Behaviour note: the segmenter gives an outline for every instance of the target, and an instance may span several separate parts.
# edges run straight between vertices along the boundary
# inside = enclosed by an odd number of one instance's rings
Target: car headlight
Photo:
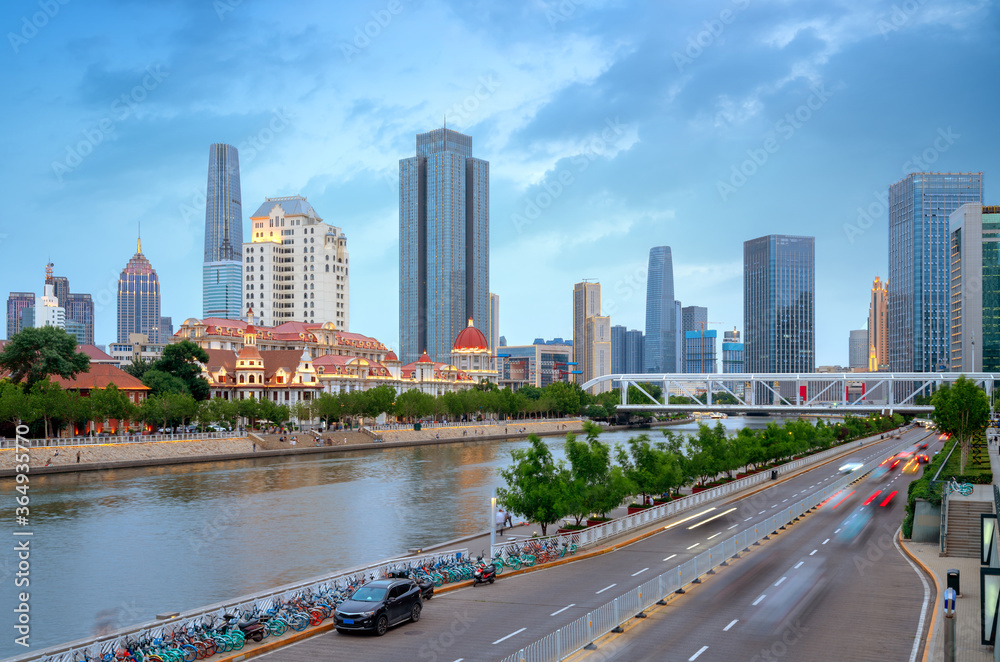
[[[373,609],[372,611],[368,611],[362,612],[362,615],[365,617],[370,617],[374,615],[375,613],[375,611]]]

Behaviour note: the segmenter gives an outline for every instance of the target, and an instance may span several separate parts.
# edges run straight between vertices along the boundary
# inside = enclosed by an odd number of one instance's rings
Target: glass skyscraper
[[[206,196],[205,239],[203,270],[203,317],[238,319],[242,318],[243,294],[243,234],[239,162],[237,148],[226,144],[211,144],[210,149]]]
[[[157,274],[141,251],[141,239],[138,243],[137,252],[130,260],[121,273],[118,284],[117,303],[117,343],[128,343],[130,334],[139,333],[147,335],[151,344],[161,343],[160,325],[161,321],[161,293]]]
[[[678,321],[675,312],[674,286],[671,249],[668,245],[650,248],[648,261],[645,330],[643,356],[643,372],[662,374],[675,372],[677,368]]]
[[[10,292],[7,302],[7,339],[10,339],[21,330],[23,320],[22,311],[35,307],[35,294],[32,292]]]
[[[682,367],[681,372],[692,372],[688,370],[687,353],[687,333],[693,331],[702,331],[708,328],[708,312],[707,307],[695,306],[687,306],[682,308],[682,313],[679,319],[679,325],[678,332],[680,337],[684,339],[679,363]],[[699,373],[704,371],[696,370]]]
[[[416,135],[416,156],[399,161],[400,241],[400,359],[404,364],[415,361],[425,349],[433,360],[448,361],[454,339],[471,318],[476,329],[488,331],[489,258],[489,162],[472,157],[472,137],[444,128]]]
[[[951,363],[951,335],[949,327],[950,280],[949,235],[949,216],[964,203],[982,203],[983,174],[977,173],[913,173],[889,187],[888,203],[889,233],[888,319],[889,325],[889,370],[896,372],[923,372],[946,371]]]
[[[744,370],[749,373],[812,373],[815,367],[815,258],[813,237],[778,235],[769,235],[744,242]]]
[[[950,216],[951,281],[950,294],[951,303],[950,320],[951,343],[950,370],[954,372],[1000,372],[1000,206],[986,206],[970,203],[962,206]]]

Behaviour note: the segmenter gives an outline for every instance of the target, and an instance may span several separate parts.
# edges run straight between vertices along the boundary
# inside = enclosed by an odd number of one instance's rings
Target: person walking
[[[505,523],[506,519],[506,515],[502,509],[498,509],[496,515],[496,523],[499,535],[502,537]]]
[[[79,463],[80,463],[81,458],[81,454],[79,450],[76,455],[76,462]]]
[[[505,520],[505,524],[508,528],[512,528],[513,527],[512,516],[510,511],[507,511],[506,514]]]

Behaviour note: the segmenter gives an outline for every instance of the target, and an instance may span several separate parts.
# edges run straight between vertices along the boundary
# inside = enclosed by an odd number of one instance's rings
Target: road
[[[659,660],[753,659],[755,650],[780,644],[798,653],[787,659],[908,660],[924,593],[919,579],[892,547],[891,536],[900,521],[909,476],[902,478],[897,473],[886,478],[887,492],[900,492],[886,507],[873,507],[874,517],[853,542],[841,541],[834,531],[859,502],[870,481],[861,482],[853,495],[833,509],[833,502],[806,517],[671,602],[622,635],[601,642],[596,659]],[[273,662],[325,659],[447,662],[502,659],[737,532],[767,518],[783,506],[822,488],[838,477],[836,466],[848,461],[863,461],[883,455],[900,440],[866,445],[840,461],[808,471],[748,497],[736,499],[625,548],[555,568],[501,579],[496,584],[447,592],[426,603],[421,620],[391,629],[383,638],[327,633],[262,656]],[[849,655],[841,651],[856,632],[865,634],[854,647],[872,649]],[[781,618],[780,605],[793,598],[800,606],[790,618]],[[903,439],[915,441],[925,436],[922,429],[908,432]]]

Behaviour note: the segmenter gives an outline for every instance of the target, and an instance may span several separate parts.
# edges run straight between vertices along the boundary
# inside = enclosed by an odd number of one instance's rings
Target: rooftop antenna
[[[139,220],[138,223],[138,236],[137,251],[140,255],[141,253],[141,220]]]

